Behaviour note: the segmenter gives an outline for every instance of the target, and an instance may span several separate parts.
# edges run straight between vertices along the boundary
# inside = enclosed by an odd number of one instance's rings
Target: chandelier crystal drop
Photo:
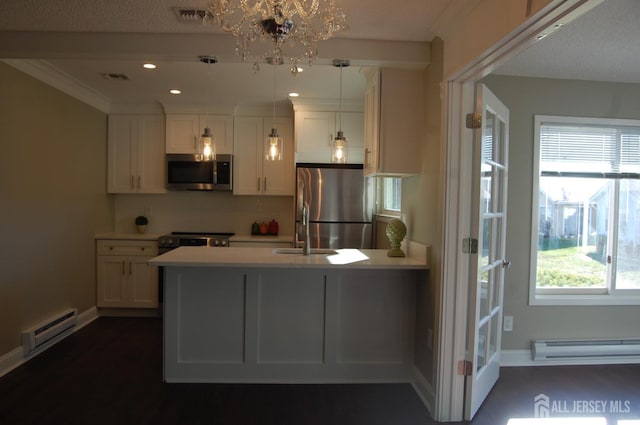
[[[337,31],[349,30],[344,12],[334,4],[334,0],[214,0],[209,7],[210,15],[205,16],[204,21],[212,19],[222,30],[236,36],[236,52],[241,55],[243,61],[250,60],[254,62],[254,69],[259,69],[259,64],[267,62],[283,63],[288,62],[292,73],[298,73],[298,65],[305,63],[312,65],[317,58],[319,41],[331,39]]]

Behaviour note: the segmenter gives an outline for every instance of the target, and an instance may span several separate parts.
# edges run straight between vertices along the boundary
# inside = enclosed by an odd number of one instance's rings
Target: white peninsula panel
[[[218,363],[222,364],[235,363],[240,364],[245,361],[245,316],[244,308],[246,291],[242,274],[227,270],[221,270],[215,275],[208,276],[199,269],[184,269],[175,288],[179,299],[175,313],[177,321],[176,335],[178,339],[176,349],[177,363]]]
[[[426,270],[406,269],[386,270],[374,269],[322,268],[167,266],[165,270],[165,356],[164,373],[166,382],[409,382],[413,360],[413,337],[415,318],[415,283],[426,278]]]
[[[325,300],[326,286],[324,274],[312,271],[299,271],[295,273],[286,273],[276,270],[264,270],[255,274],[258,281],[258,305],[257,362],[261,364],[273,363],[278,364],[322,364],[324,360],[325,320]]]

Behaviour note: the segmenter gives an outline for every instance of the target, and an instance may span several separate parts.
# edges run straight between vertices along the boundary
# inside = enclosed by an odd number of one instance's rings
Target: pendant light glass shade
[[[214,141],[213,136],[209,128],[207,126],[202,134],[200,139],[201,143],[200,142],[201,149],[200,149],[202,160],[211,160],[215,159],[216,155],[216,146]]]
[[[271,161],[282,160],[283,152],[283,139],[279,135],[276,128],[272,128],[271,133],[267,136],[264,149],[265,155],[265,159]]]
[[[341,129],[337,134],[332,143],[332,154],[331,163],[346,163],[347,157],[347,141]]]

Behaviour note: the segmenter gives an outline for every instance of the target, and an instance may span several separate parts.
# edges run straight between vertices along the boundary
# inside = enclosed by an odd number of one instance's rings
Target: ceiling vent
[[[127,75],[123,74],[115,73],[104,73],[103,72],[102,77],[107,80],[122,81],[129,81],[130,79]]]
[[[191,8],[182,8],[174,7],[173,9],[177,17],[180,22],[191,23],[201,23],[206,18],[210,19],[214,17],[209,11],[201,9]]]

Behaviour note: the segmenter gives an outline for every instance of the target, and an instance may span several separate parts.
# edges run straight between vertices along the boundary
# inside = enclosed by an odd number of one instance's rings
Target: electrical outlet
[[[428,350],[433,348],[433,331],[432,329],[428,329],[427,332],[427,340],[426,342]]]
[[[504,316],[503,323],[503,331],[508,332],[512,331],[513,329],[513,316]]]

